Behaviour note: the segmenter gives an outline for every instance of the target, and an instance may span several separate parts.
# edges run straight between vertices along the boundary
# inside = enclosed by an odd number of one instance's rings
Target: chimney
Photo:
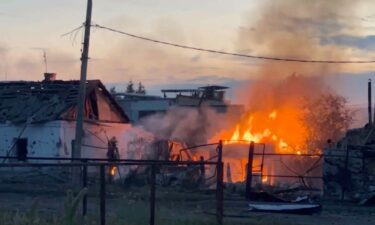
[[[369,79],[368,82],[368,118],[369,122],[368,120],[369,125],[372,125],[372,103],[371,96],[372,98],[371,83],[371,79]]]
[[[56,79],[56,73],[44,73],[44,80],[42,81],[46,82],[55,81]]]

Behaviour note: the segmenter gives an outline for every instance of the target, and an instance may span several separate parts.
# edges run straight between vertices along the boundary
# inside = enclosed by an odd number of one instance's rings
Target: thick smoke
[[[331,1],[319,0],[312,1],[306,0],[287,0],[283,1],[265,1],[261,7],[258,15],[249,15],[246,25],[239,30],[237,48],[255,55],[264,55],[278,57],[313,60],[353,60],[353,50],[345,46],[341,46],[326,40],[349,31],[352,25],[349,21],[353,21],[357,5],[356,1],[345,0],[341,1],[335,0]],[[239,99],[248,106],[249,114],[254,115],[258,118],[263,118],[276,109],[278,113],[278,124],[273,128],[274,132],[279,132],[277,136],[281,136],[294,150],[298,146],[304,146],[303,142],[308,139],[302,119],[303,113],[303,101],[315,98],[323,94],[333,92],[322,77],[329,75],[331,76],[343,71],[347,71],[351,66],[336,64],[320,64],[272,61],[260,61],[256,75],[257,79],[251,82],[243,89],[238,92]],[[293,158],[283,158],[284,162],[299,173],[303,174],[306,170],[307,165],[312,164],[311,159]],[[272,163],[277,174],[290,174],[284,165],[277,163]],[[252,128],[261,127],[265,122],[259,120]],[[320,170],[314,170],[312,174],[320,174]],[[246,120],[240,121],[243,125]]]
[[[324,41],[328,38],[345,33],[353,25],[347,23],[354,14],[357,5],[354,1],[344,0],[340,1],[310,0],[286,0],[282,1],[264,1],[257,15],[249,15],[247,25],[241,28],[238,34],[237,49],[242,52],[260,55],[317,60],[354,60],[352,50],[347,47]],[[290,62],[264,61],[259,61],[255,75],[258,79],[248,84],[244,90],[239,91],[238,97],[247,105],[250,114],[256,114],[257,118],[261,118],[259,124],[254,123],[253,128],[262,131],[269,113],[276,109],[278,113],[277,125],[271,130],[295,149],[305,139],[299,116],[303,113],[301,101],[305,99],[312,99],[331,91],[329,87],[324,81],[323,76],[335,74],[343,70],[344,66],[337,64],[306,64]],[[142,125],[159,139],[168,139],[177,140],[192,145],[204,143],[217,137],[222,138],[220,131],[233,129],[236,124],[224,117],[216,114],[208,108],[204,109],[202,114],[197,109],[174,108],[164,115],[152,116],[143,121]],[[274,163],[275,158],[268,158],[266,167],[271,174],[292,174],[283,163],[299,173],[305,175],[306,171],[316,160],[304,158],[289,157],[283,158],[283,162]],[[224,154],[226,163],[230,162],[232,169],[232,174],[243,172],[240,166],[242,157],[246,157],[246,148],[225,146]],[[249,118],[245,116],[244,120],[236,122],[246,125]],[[313,170],[311,175],[320,174],[320,170]],[[229,158],[235,158],[231,162]],[[274,151],[272,145],[270,150]]]
[[[324,93],[331,92],[330,88],[326,85],[320,76],[310,77],[294,74],[280,80],[261,79],[261,80],[253,82],[248,90],[243,94],[247,99],[247,105],[252,112],[263,111],[268,112],[285,107],[289,107],[294,108],[300,105],[303,100],[315,98]]]
[[[204,106],[200,108],[176,107],[170,109],[164,114],[153,115],[145,118],[141,121],[141,125],[146,130],[154,134],[158,140],[174,140],[185,144],[188,146],[192,146],[206,143],[209,138],[219,130],[223,129],[229,125],[229,115],[221,114],[217,113],[208,107]]]
[[[344,24],[357,5],[350,0],[338,1],[326,1],[322,0],[312,1],[287,0],[285,1],[265,1],[260,7],[259,14],[249,15],[247,25],[239,30],[237,48],[255,54],[260,53],[264,55],[297,58],[312,59],[340,60],[349,58],[349,52],[344,48],[333,44],[323,43],[323,39],[344,32],[350,24]],[[267,61],[260,63],[256,74],[259,79],[250,83],[244,90],[240,90],[237,97],[247,104],[251,112],[271,112],[274,108],[295,107],[303,98],[312,98],[331,91],[322,78],[324,75],[335,74],[342,67],[338,65],[314,64],[305,64],[286,62]],[[233,125],[232,121],[216,114],[212,110],[204,109],[204,114],[200,113],[196,109],[174,108],[164,115],[152,116],[143,121],[142,125],[149,131],[155,134],[160,139],[171,139],[180,140],[187,143],[204,143],[221,128],[228,128],[227,124]]]
[[[283,1],[265,1],[260,7],[259,15],[249,15],[248,24],[239,30],[239,36],[237,44],[237,48],[259,54],[278,57],[285,57],[312,60],[336,60],[353,59],[353,50],[347,47],[342,46],[326,41],[337,35],[344,34],[347,30],[351,28],[355,16],[355,12],[357,5],[356,1],[344,0],[334,0],[330,1],[320,0],[311,1],[307,0],[287,0]],[[293,73],[297,73],[307,75],[322,75],[333,74],[343,68],[339,65],[325,64],[309,64],[289,62],[282,62],[273,61],[263,63],[259,68],[258,75],[261,77],[268,77],[272,79],[288,76]]]
[[[330,1],[320,0],[313,1],[305,0],[288,0],[284,1],[265,1],[260,7],[259,14],[248,16],[246,25],[239,30],[237,48],[257,54],[261,54],[270,56],[312,60],[353,60],[353,49],[326,41],[333,37],[352,30],[356,16],[356,10],[359,4],[355,1],[345,0],[334,0]],[[263,107],[275,107],[285,102],[294,104],[299,98],[312,98],[322,93],[330,91],[328,85],[324,83],[323,76],[334,75],[354,65],[304,63],[272,61],[261,61],[256,74],[257,80],[250,83],[245,89],[239,91],[238,95],[242,102],[249,104],[251,110],[257,110]]]

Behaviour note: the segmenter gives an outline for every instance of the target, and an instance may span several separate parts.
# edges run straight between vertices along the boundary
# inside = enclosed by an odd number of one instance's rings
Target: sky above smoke
[[[249,1],[245,0],[228,1],[222,0],[203,1],[197,0],[176,0],[172,1],[160,0],[94,0],[93,22],[99,24],[162,40],[200,47],[249,54],[312,59],[343,60],[375,59],[375,2],[370,0],[363,1],[337,0],[330,1],[318,0]],[[374,69],[374,65],[307,65],[291,63],[267,62],[173,48],[140,41],[98,29],[93,29],[90,53],[89,79],[101,79],[106,83],[112,85],[125,83],[129,80],[142,81],[152,93],[161,87],[176,86],[193,86],[211,84],[222,84],[240,87],[244,80],[252,80],[267,76],[273,79],[278,79],[294,73],[310,76],[324,76],[338,91],[351,99],[353,103],[365,102],[366,93],[362,93],[367,80]],[[57,72],[60,79],[79,79],[81,32],[68,36],[60,36],[83,23],[86,0],[35,0],[31,1],[11,0],[0,0],[0,26],[2,30],[0,37],[0,78],[10,80],[41,80],[44,69],[42,48],[47,52],[49,72]]]

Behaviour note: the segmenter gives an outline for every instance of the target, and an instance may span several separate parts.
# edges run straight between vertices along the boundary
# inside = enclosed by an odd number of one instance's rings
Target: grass
[[[54,215],[44,216],[39,212],[38,207],[38,200],[34,201],[30,208],[25,212],[21,212],[17,210],[13,211],[4,212],[0,214],[0,221],[2,225],[42,225],[46,224],[59,225],[76,225],[81,224],[83,218],[79,218],[77,211],[79,205],[83,198],[88,192],[87,188],[83,188],[75,197],[72,191],[68,189],[64,203],[64,209],[63,214],[58,217]]]
[[[44,216],[38,216],[33,219],[27,218],[24,214],[16,213],[8,213],[2,212],[0,215],[0,219],[1,225],[63,225],[61,224],[67,225],[69,224],[62,223],[61,218],[54,216],[47,218]],[[192,218],[190,219],[157,219],[156,222],[157,225],[217,225],[216,221],[214,219]],[[135,211],[132,217],[130,213],[127,217],[109,217],[107,221],[108,225],[149,225],[148,217],[141,218],[139,212]],[[224,219],[224,225],[249,225],[247,224],[256,225],[293,225],[293,224],[284,222],[276,221],[271,222],[269,221],[258,221],[255,219],[250,220],[238,219]],[[99,220],[91,218],[85,220],[85,224],[90,225],[99,225]]]
[[[167,188],[159,188],[157,192],[156,211],[156,225],[212,225],[216,224],[216,216],[205,213],[206,211],[215,212],[215,205],[214,194],[197,193]],[[81,198],[87,194],[87,190],[84,189],[75,197],[71,191],[67,192],[64,203],[61,201],[64,206],[61,211],[56,210],[52,211],[47,211],[35,201],[27,210],[23,211],[16,210],[0,211],[0,225],[76,225],[80,224],[93,225],[99,225],[98,204],[98,199],[93,197],[89,197],[89,206],[88,216],[83,218],[79,215]],[[125,190],[112,190],[109,187],[109,197],[107,200],[107,225],[149,225],[149,188],[138,187]],[[266,220],[260,217],[253,217],[251,218],[224,218],[224,225],[229,225],[233,224],[240,225],[250,224],[255,225],[291,225],[293,224],[278,221]],[[44,205],[49,204],[44,201]],[[234,208],[233,212],[237,211]]]

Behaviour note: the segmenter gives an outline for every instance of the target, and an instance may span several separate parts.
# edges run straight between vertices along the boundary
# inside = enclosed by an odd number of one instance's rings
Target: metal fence
[[[172,161],[138,160],[119,160],[111,162],[104,162],[107,160],[99,159],[70,159],[72,162],[48,163],[44,161],[56,160],[60,160],[64,161],[68,159],[55,158],[48,158],[34,157],[29,160],[37,160],[43,162],[33,163],[24,162],[22,163],[0,163],[0,168],[66,168],[79,169],[81,182],[77,182],[81,184],[80,188],[84,188],[88,187],[88,175],[90,168],[95,168],[99,169],[99,193],[100,202],[99,206],[100,216],[100,225],[106,225],[106,188],[108,180],[108,168],[114,167],[146,166],[150,168],[149,181],[149,188],[150,197],[149,201],[150,205],[149,214],[149,225],[155,225],[155,206],[157,203],[155,198],[156,186],[156,169],[165,166],[197,166],[199,167],[209,165],[217,167],[216,199],[217,209],[216,214],[218,223],[221,224],[223,215],[223,196],[223,181],[220,177],[223,165],[217,162],[200,161],[196,162],[190,161],[180,161],[176,162]],[[87,212],[88,197],[85,195],[82,200],[82,216],[85,216]],[[72,188],[78,189],[75,185],[77,183],[72,176]]]
[[[201,158],[195,161],[170,161],[148,160],[137,160],[121,159],[108,162],[108,159],[90,158],[76,158],[44,157],[29,157],[27,162],[17,163],[11,161],[17,159],[14,157],[0,157],[1,159],[10,161],[0,163],[0,168],[72,168],[80,170],[81,188],[88,187],[88,176],[90,168],[95,168],[99,173],[99,188],[98,192],[100,200],[99,208],[100,214],[100,225],[106,225],[106,192],[108,173],[108,168],[117,167],[146,166],[150,169],[149,174],[149,225],[155,225],[155,207],[157,203],[155,198],[156,186],[156,176],[158,168],[169,166],[195,166],[201,168],[209,165],[215,167],[214,177],[216,181],[215,187],[216,199],[216,218],[218,224],[222,224],[224,215],[224,162],[225,154],[224,150],[226,145],[221,141],[218,143],[214,143],[196,146],[180,150],[180,153],[198,148],[203,148],[209,146],[214,146],[215,154],[205,160]],[[322,166],[322,161],[323,157],[344,157],[340,155],[306,154],[290,154],[270,153],[264,152],[264,144],[257,144],[249,141],[247,150],[244,150],[247,155],[246,172],[245,185],[246,183],[245,200],[252,200],[251,191],[252,186],[254,186],[253,177],[261,177],[261,181],[265,175],[269,178],[275,178],[298,179],[302,184],[307,179],[316,179],[322,181],[323,175],[315,176],[308,175],[310,172]],[[271,157],[286,158],[286,157],[295,158],[304,158],[308,157],[312,162],[302,174],[294,171],[285,164],[286,171],[290,172],[289,174],[269,173],[265,174],[263,170],[268,163]],[[82,215],[86,215],[87,211],[88,198],[86,195],[82,200]],[[256,156],[260,158],[260,165],[254,165]],[[346,153],[346,168],[348,167],[349,153]],[[260,173],[254,172],[258,166],[260,169]],[[256,145],[261,147],[260,151],[256,151]],[[57,162],[47,162],[49,161],[59,161]],[[346,187],[342,187],[344,191]]]

